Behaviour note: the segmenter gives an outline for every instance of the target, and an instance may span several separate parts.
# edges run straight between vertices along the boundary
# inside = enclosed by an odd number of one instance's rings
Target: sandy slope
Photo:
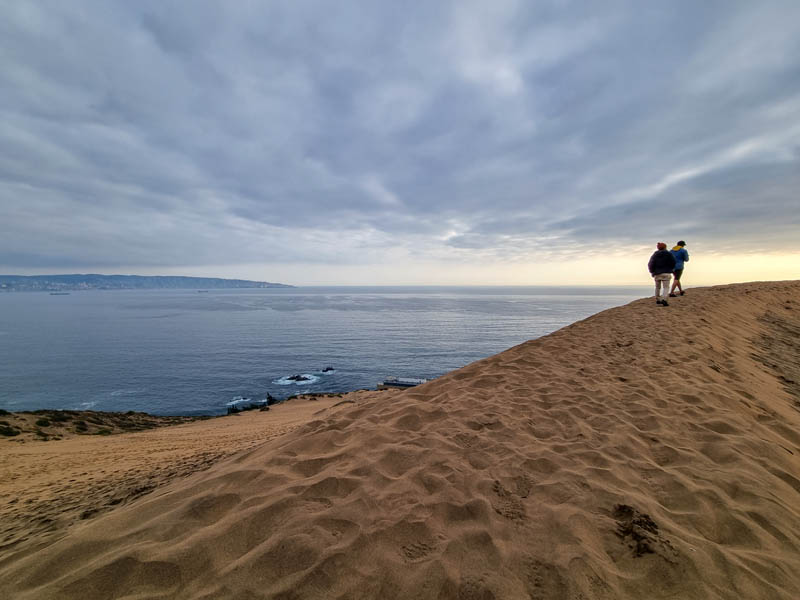
[[[393,397],[366,394],[319,415],[307,424],[70,529],[66,537],[44,547],[10,551],[0,558],[0,578],[14,598],[437,598],[620,599],[661,598],[800,599],[800,305],[800,281],[693,289],[664,309],[647,299],[605,312]]]
[[[33,423],[41,414],[11,413],[2,419],[23,430],[19,436],[0,439],[0,557],[34,546],[42,546],[59,538],[70,525],[91,518],[152,491],[170,481],[203,470],[221,459],[282,435],[306,423],[319,411],[336,410],[335,405],[346,406],[352,402],[336,397],[303,397],[275,406],[268,412],[249,411],[205,421],[186,418],[187,424],[167,427],[167,423],[180,421],[181,417],[156,417],[138,413],[132,416],[115,413],[71,413],[69,421],[45,428],[52,440],[46,443],[31,432]],[[106,437],[75,435],[74,424],[78,418],[88,418],[103,424],[86,421],[90,431],[99,427],[121,430],[112,422],[124,418],[160,428],[154,430]],[[56,435],[66,440],[52,441]]]

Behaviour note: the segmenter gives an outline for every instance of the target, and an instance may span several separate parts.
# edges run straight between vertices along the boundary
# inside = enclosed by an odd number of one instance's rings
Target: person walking
[[[656,251],[651,257],[648,263],[648,269],[655,282],[655,286],[656,304],[663,306],[668,306],[667,298],[670,279],[675,268],[675,258],[671,252],[667,250],[667,245],[663,242],[658,242]]]
[[[689,261],[689,255],[687,250],[685,249],[686,243],[682,240],[677,242],[676,246],[670,251],[674,257],[676,262],[675,269],[673,275],[673,281],[669,296],[672,297],[676,297],[675,290],[678,289],[681,296],[685,295],[681,284],[681,278],[684,267],[684,263]]]

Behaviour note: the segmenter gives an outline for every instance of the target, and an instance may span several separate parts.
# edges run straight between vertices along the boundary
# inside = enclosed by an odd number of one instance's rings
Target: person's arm
[[[651,275],[653,274],[653,266],[655,255],[656,254],[652,255],[648,263],[648,269]]]
[[[685,248],[681,250],[683,250],[684,258],[684,262],[689,262],[689,255],[688,251]]]

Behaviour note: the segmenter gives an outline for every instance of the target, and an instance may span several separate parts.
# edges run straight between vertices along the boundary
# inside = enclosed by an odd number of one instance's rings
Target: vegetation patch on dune
[[[42,410],[18,412],[11,412],[3,410],[3,419],[0,423],[0,436],[21,443],[33,441],[44,441],[64,439],[78,435],[111,435],[135,431],[142,431],[156,428],[212,418],[208,416],[161,416],[132,411],[124,412],[77,411],[65,410]]]

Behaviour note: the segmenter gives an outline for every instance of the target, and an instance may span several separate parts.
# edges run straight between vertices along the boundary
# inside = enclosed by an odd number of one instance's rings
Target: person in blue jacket
[[[681,283],[681,278],[684,267],[684,263],[689,261],[689,256],[688,252],[685,248],[686,244],[685,241],[678,241],[676,245],[671,251],[672,254],[675,258],[675,268],[673,274],[673,281],[669,296],[672,297],[676,297],[675,290],[678,289],[681,296],[685,295]]]

